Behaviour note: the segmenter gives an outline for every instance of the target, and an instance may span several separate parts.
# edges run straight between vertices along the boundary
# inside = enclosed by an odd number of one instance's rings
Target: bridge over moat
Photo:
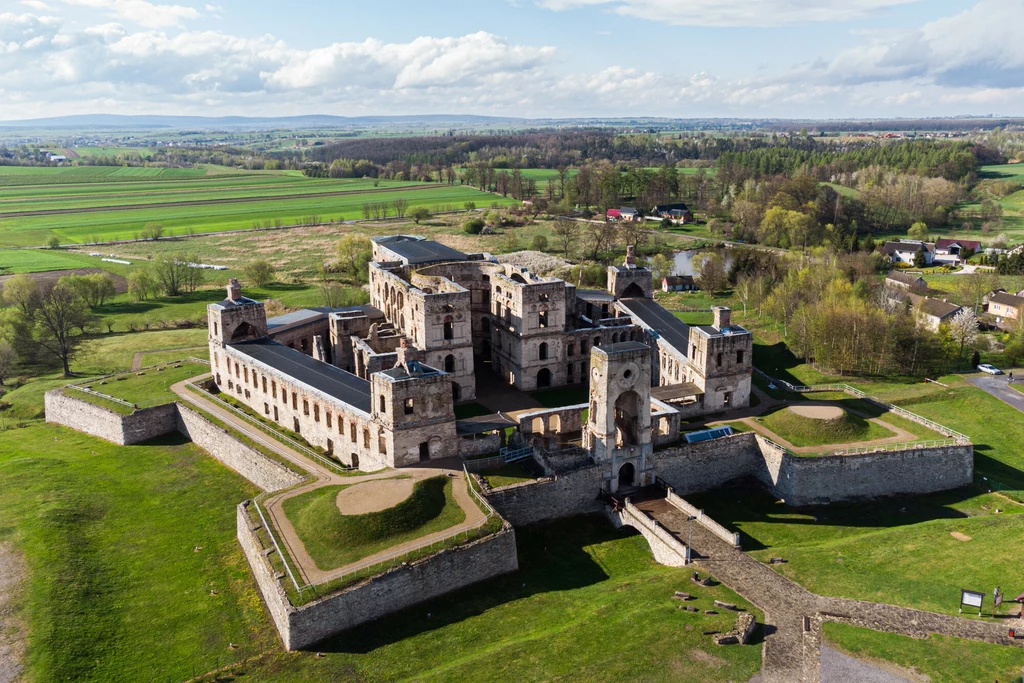
[[[1024,645],[1010,638],[1005,624],[961,618],[892,605],[817,595],[792,581],[742,551],[736,539],[728,540],[727,532],[676,495],[668,488],[656,485],[633,490],[628,498],[603,494],[608,516],[616,526],[632,526],[647,539],[656,562],[675,567],[688,567],[707,573],[761,609],[765,615],[762,674],[764,683],[818,683],[820,679],[821,625],[825,622],[842,623],[922,639],[933,634],[1019,647]]]

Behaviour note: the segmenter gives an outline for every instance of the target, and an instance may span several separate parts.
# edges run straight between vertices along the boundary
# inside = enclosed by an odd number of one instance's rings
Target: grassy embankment
[[[846,411],[841,416],[830,419],[816,419],[796,414],[784,406],[756,420],[773,432],[797,447],[807,447],[875,440],[888,438],[895,435],[892,431]]]
[[[336,501],[338,494],[345,486],[327,486],[284,500],[283,508],[311,557],[321,569],[331,569],[349,564],[387,549],[460,524],[465,520],[465,514],[453,497],[451,480],[445,476],[438,476],[415,483],[411,496],[393,507],[377,512],[355,515],[340,514]]]
[[[132,404],[138,408],[145,408],[172,402],[177,398],[169,389],[175,383],[209,372],[209,365],[200,363],[185,361],[179,364],[149,367],[136,373],[118,375],[95,382],[75,383],[81,386]],[[102,405],[123,414],[130,414],[134,409],[76,389],[68,388],[63,392],[71,397]]]

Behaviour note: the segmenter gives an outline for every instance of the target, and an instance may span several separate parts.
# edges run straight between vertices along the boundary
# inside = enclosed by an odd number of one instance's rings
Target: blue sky
[[[465,113],[538,117],[613,116],[852,117],[976,114],[1024,115],[1024,0],[491,0],[463,1],[235,0],[0,0],[0,119],[84,113],[240,115]]]

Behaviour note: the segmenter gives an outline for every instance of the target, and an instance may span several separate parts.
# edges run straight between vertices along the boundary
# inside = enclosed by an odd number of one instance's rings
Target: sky
[[[1024,0],[347,0],[0,0],[0,120],[100,113],[223,116],[479,114],[536,118],[607,117],[869,118],[968,115],[1024,116]]]

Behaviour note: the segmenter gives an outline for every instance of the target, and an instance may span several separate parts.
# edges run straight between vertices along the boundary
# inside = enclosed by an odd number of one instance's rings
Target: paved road
[[[967,381],[999,399],[1023,412],[1024,412],[1024,394],[1008,386],[1007,375],[990,376],[992,375],[966,376]]]

